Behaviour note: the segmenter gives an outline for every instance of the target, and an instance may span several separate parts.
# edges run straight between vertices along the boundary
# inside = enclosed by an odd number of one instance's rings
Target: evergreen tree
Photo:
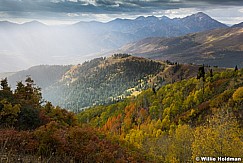
[[[6,90],[10,91],[10,88],[8,84],[7,78],[6,78],[2,80],[1,83],[1,88],[2,90]]]
[[[10,102],[12,102],[13,98],[13,94],[10,87],[9,88],[8,82],[6,77],[5,79],[1,80],[0,86],[1,84],[0,96],[0,100],[2,99],[6,99]]]
[[[197,78],[198,79],[200,80],[201,78],[202,80],[203,93],[203,97],[202,97],[204,101],[204,88],[205,76],[205,72],[204,65],[200,67],[199,68]]]
[[[22,82],[18,82],[17,85],[14,96],[15,96],[15,103],[19,104],[21,105],[20,110],[19,118],[18,120],[19,122],[17,127],[21,129],[33,129],[39,126],[40,125],[39,114],[41,106],[41,101],[42,97],[41,95],[40,88],[36,87],[33,80],[29,77],[27,77],[26,81],[25,79],[26,84],[25,86]]]
[[[236,64],[235,69],[235,71],[238,71],[238,68]]]
[[[198,79],[204,78],[203,79],[204,82],[205,80],[205,72],[204,65],[200,67],[199,68],[197,78]]]
[[[214,70],[210,69],[210,76],[212,79],[213,75],[213,71]]]
[[[12,104],[5,100],[1,100],[3,101],[0,101],[0,126],[3,127],[11,127],[18,121],[17,118],[18,120],[18,115],[20,111],[20,105],[15,105],[13,106]]]

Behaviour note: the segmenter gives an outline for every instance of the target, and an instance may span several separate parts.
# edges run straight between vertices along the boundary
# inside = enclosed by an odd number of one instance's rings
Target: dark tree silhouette
[[[236,64],[235,69],[234,71],[238,71],[238,68]]]
[[[198,79],[204,78],[203,79],[204,82],[205,80],[205,72],[204,65],[200,67],[199,68],[197,78]]]

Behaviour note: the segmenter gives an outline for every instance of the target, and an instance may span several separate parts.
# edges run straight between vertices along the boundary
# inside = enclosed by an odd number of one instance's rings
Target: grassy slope
[[[143,56],[155,59],[170,60],[176,62],[190,63],[203,64],[209,64],[213,66],[216,65],[224,67],[234,67],[236,64],[241,67],[243,66],[242,64],[243,57],[242,53],[243,49],[242,41],[243,35],[243,28],[222,28],[224,29],[219,29],[203,32],[191,34],[186,35],[186,36],[170,38],[147,38],[143,40],[133,43],[126,45],[117,51],[128,53],[140,56]]]

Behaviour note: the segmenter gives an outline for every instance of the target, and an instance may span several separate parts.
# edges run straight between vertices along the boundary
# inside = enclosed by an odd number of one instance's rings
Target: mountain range
[[[46,64],[77,64],[96,57],[102,56],[109,51],[116,49],[128,43],[149,37],[175,37],[184,35],[190,33],[205,31],[221,28],[228,28],[225,24],[221,23],[205,14],[200,12],[184,18],[177,18],[171,19],[165,16],[161,17],[150,16],[146,17],[142,16],[132,20],[128,19],[116,19],[106,23],[98,22],[94,21],[90,22],[80,22],[72,25],[62,26],[49,26],[36,21],[21,24],[17,24],[5,21],[0,22],[0,38],[2,41],[0,45],[0,51],[1,59],[0,72],[10,72],[28,68],[35,65]]]
[[[223,28],[217,29],[196,33],[185,35],[186,36],[168,38],[160,37],[152,37],[128,44],[124,46],[115,52],[134,54],[133,55],[162,60],[169,60],[175,62],[186,63],[203,64],[207,64],[212,66],[229,67],[233,67],[237,65],[240,67],[243,67],[243,28],[231,27],[233,28]]]

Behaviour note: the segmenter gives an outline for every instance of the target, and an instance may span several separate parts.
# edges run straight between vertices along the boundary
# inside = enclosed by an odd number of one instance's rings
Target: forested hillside
[[[155,61],[139,57],[131,56],[127,54],[116,54],[107,58],[97,58],[75,66],[45,65],[35,66],[23,71],[17,72],[8,77],[8,80],[12,88],[16,87],[18,81],[25,81],[26,76],[30,76],[41,89],[44,100],[50,101],[54,104],[73,111],[78,111],[90,106],[113,103],[123,100],[125,98],[132,96],[136,96],[144,90],[149,88],[158,89],[163,85],[190,78],[196,76],[199,66],[197,65],[173,63],[169,61]],[[213,67],[205,66],[205,71],[210,71],[211,68],[214,71],[221,71],[224,69]]]
[[[137,96],[140,92],[149,88],[157,89],[163,85],[190,78],[196,75],[199,67],[198,65],[181,64],[168,61],[156,61],[139,57],[132,56],[127,54],[114,54],[113,56],[106,58],[97,58],[72,67],[66,72],[58,82],[43,90],[43,97],[55,105],[58,105],[64,108],[77,112],[88,107],[95,105],[109,104],[117,102],[131,96]],[[222,71],[223,69],[212,67],[205,67],[205,71],[212,69],[215,71]]]
[[[194,162],[196,157],[204,156],[221,157],[242,157],[243,145],[243,141],[242,137],[243,131],[243,69],[239,70],[226,70],[222,72],[205,71],[204,67],[198,68],[198,75],[188,80],[184,80],[163,86],[157,91],[150,88],[137,96],[115,104],[104,106],[97,106],[86,110],[78,114],[78,121],[83,124],[87,124],[113,136],[117,137],[121,140],[133,145],[150,156],[153,156],[155,162]]]
[[[70,70],[65,73],[60,81],[51,87],[44,91],[45,98],[53,102],[53,104],[61,106],[65,108],[77,111],[80,109],[94,105],[112,103],[120,100],[131,95],[131,94],[140,92],[142,90],[149,88],[149,83],[150,79],[163,70],[166,64],[161,62],[154,61],[147,59],[136,57],[131,56],[126,54],[116,54],[111,57],[107,58],[99,58],[88,61],[80,65],[74,66],[70,68]]]

